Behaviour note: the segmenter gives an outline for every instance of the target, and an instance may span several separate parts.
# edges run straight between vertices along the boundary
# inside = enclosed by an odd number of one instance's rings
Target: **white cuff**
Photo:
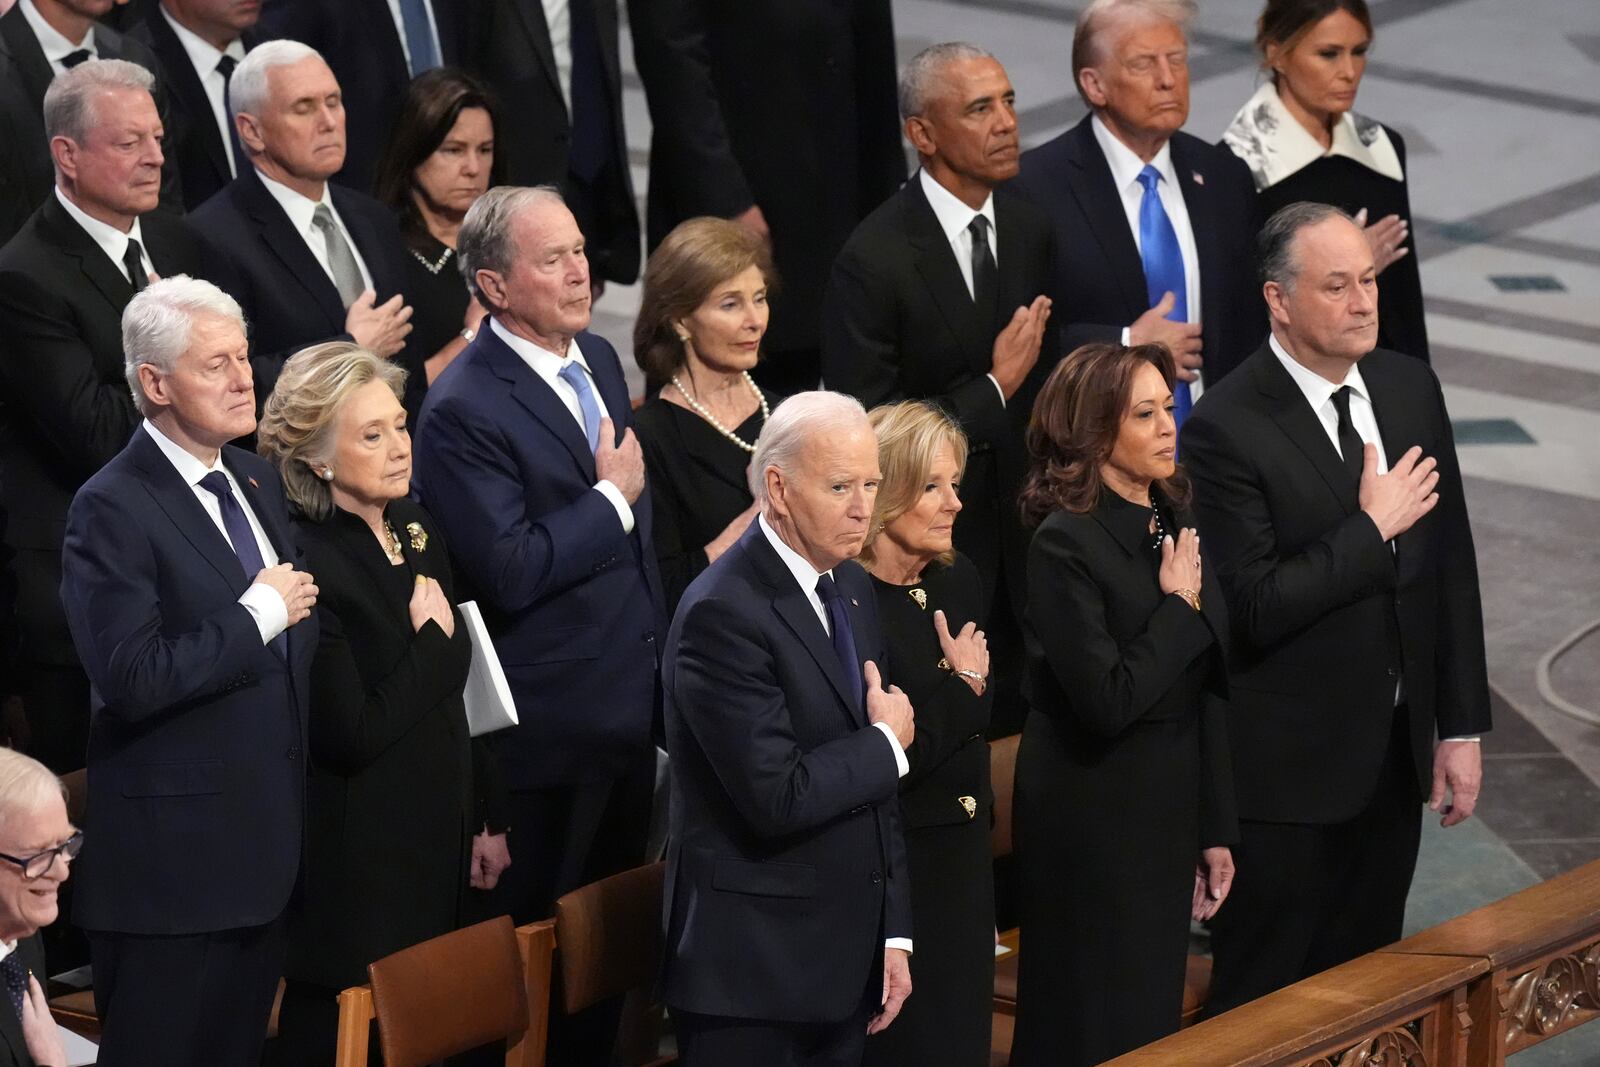
[[[595,487],[615,508],[625,534],[631,534],[635,523],[633,511],[618,487],[608,480],[602,480],[596,483]]]
[[[1481,736],[1469,736],[1467,737],[1452,737],[1441,739],[1445,742],[1481,743]]]
[[[285,631],[288,625],[288,609],[281,595],[272,587],[259,583],[252,583],[237,600],[249,612],[259,631],[263,645],[268,644]]]
[[[905,951],[908,955],[913,953],[913,942],[911,938],[894,937],[885,939],[885,949],[899,949]]]
[[[886,723],[878,722],[871,724],[879,729],[890,742],[896,763],[898,777],[903,777],[909,772],[909,764],[903,748],[892,730]]]
[[[1003,390],[994,375],[991,373],[985,376],[994,384],[1000,399],[1003,409],[1007,404],[1006,397]]]

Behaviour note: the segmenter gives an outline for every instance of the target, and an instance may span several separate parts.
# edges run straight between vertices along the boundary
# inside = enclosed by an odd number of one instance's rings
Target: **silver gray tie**
[[[321,231],[325,242],[328,262],[343,305],[346,309],[357,300],[366,288],[358,262],[335,221],[327,204],[318,204],[314,211],[313,225]]]

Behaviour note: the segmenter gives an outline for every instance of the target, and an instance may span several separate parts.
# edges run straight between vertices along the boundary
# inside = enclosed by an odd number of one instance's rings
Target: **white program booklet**
[[[97,1063],[98,1048],[95,1043],[57,1024],[66,1059],[66,1067],[83,1067]]]
[[[518,717],[509,687],[480,610],[473,600],[458,605],[472,641],[472,662],[464,693],[465,708],[471,736],[475,737],[519,724]]]

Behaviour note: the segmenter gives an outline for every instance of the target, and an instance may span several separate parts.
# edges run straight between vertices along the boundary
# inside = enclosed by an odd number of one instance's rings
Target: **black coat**
[[[1052,512],[1036,531],[1029,552],[1028,662],[1025,686],[1030,708],[1018,756],[1016,814],[1021,920],[1029,946],[1020,961],[1015,1062],[1019,1067],[1087,1067],[1177,1030],[1181,1015],[1194,870],[1201,848],[1232,843],[1237,836],[1224,713],[1226,612],[1221,586],[1208,563],[1202,573],[1200,614],[1177,596],[1162,594],[1157,579],[1159,560],[1148,532],[1151,512],[1107,491],[1091,513]],[[1193,519],[1163,505],[1163,523],[1173,535]]]
[[[61,539],[68,509],[76,489],[125,447],[140,421],[124,375],[120,320],[134,290],[125,275],[51,194],[0,253],[0,463],[5,474],[0,506],[10,514],[6,540],[17,554],[13,564],[19,585],[17,608],[25,658],[60,665],[77,664],[59,599]],[[201,253],[186,222],[158,211],[140,219],[147,254],[159,275],[200,272]]]
[[[1007,593],[1020,616],[1026,542],[1017,515],[1016,497],[1026,468],[1023,434],[1036,393],[1060,355],[1058,334],[1049,326],[1034,370],[1018,392],[1005,402],[989,376],[994,340],[1016,310],[1049,290],[1053,252],[1049,222],[1036,207],[1002,190],[995,193],[999,298],[992,318],[976,312],[952,250],[920,185],[916,175],[859,225],[834,264],[823,312],[822,362],[826,387],[855,395],[867,408],[908,398],[934,400],[962,425],[970,448],[962,489],[964,511],[955,533],[957,548],[972,560],[985,582],[985,608],[996,594],[1003,560]]]
[[[388,0],[264,0],[256,32],[259,40],[286,38],[307,44],[322,54],[340,85],[346,114],[347,159],[336,180],[350,188],[366,192],[371,189],[375,170],[386,148],[411,76]],[[443,63],[460,65],[464,59],[468,20],[462,0],[430,0]]]
[[[1242,818],[1308,824],[1339,824],[1362,810],[1374,793],[1394,722],[1397,675],[1402,670],[1419,800],[1430,791],[1434,738],[1477,735],[1491,727],[1476,559],[1450,423],[1438,381],[1427,364],[1378,348],[1359,362],[1390,463],[1414,445],[1438,461],[1438,506],[1389,546],[1357,503],[1357,490],[1318,417],[1271,349],[1265,345],[1229,378],[1204,394],[1182,430],[1182,455],[1195,484],[1199,529],[1227,599],[1232,622],[1230,735]]]
[[[1059,322],[1067,352],[1089,342],[1118,342],[1122,331],[1150,307],[1141,257],[1107,161],[1087,117],[1073,128],[1023,155],[1020,175],[1010,186],[1037,204],[1051,218],[1057,255],[1053,289],[1053,322]],[[1266,335],[1267,317],[1256,272],[1254,243],[1261,219],[1249,169],[1229,151],[1180,131],[1171,137],[1171,157],[1194,236],[1200,273],[1198,320],[1202,326],[1202,355],[1207,386],[1218,380],[1257,347]]]
[[[0,1010],[0,1067],[35,1067],[35,1062],[27,1048],[19,1017],[7,1005],[5,1010]],[[41,937],[37,934],[19,940],[16,950],[24,964],[39,980],[42,986],[47,983],[46,965]]]
[[[45,201],[55,184],[54,164],[44,130],[43,99],[55,73],[21,10],[15,6],[0,17],[0,93],[0,114],[4,114],[12,136],[3,142],[6,150],[0,154],[0,188],[5,191],[6,203],[0,206],[0,242],[8,240],[31,211]],[[156,75],[154,98],[165,122],[169,115],[163,68],[148,46],[99,23],[92,29],[98,58],[130,60]],[[169,154],[163,169],[162,204],[180,212],[184,204],[176,159]],[[4,225],[9,213],[12,225]]]
[[[287,977],[334,989],[361,983],[372,960],[456,928],[472,838],[489,821],[499,829],[503,820],[490,812],[489,765],[481,747],[469,739],[462,694],[470,666],[471,641],[458,610],[451,638],[433,621],[416,630],[408,617],[414,575],[436,578],[454,604],[454,584],[442,530],[419,505],[405,498],[390,502],[386,514],[401,542],[406,564],[392,567],[364,521],[337,508],[330,519],[298,522],[308,568],[318,582],[320,640],[312,670],[311,762],[307,791],[307,870],[303,903],[291,913]]]
[[[479,0],[465,63],[485,80],[502,103],[495,145],[509,183],[521,185],[553,184],[563,189],[584,234],[592,272],[597,278],[629,285],[637,278],[640,264],[640,236],[624,127],[616,0],[578,0],[592,5],[602,60],[600,74],[607,93],[610,157],[603,172],[591,185],[568,169],[573,133],[541,0]]]
[[[190,217],[207,255],[202,274],[236,297],[250,326],[250,339],[258,405],[270,394],[282,362],[303,347],[323,341],[349,338],[345,332],[346,312],[336,286],[253,168],[246,165],[244,172]],[[371,275],[378,305],[405,289],[407,251],[392,213],[372,197],[330,183],[333,203]],[[420,366],[421,358],[407,347],[395,358],[408,367]]]
[[[629,0],[630,28],[652,118],[647,244],[653,249],[678,222],[700,215],[731,217],[759,204],[770,227],[780,286],[774,293],[772,326],[765,343],[772,352],[812,349],[819,344],[818,322],[830,266],[858,223],[894,193],[906,175],[897,114],[894,34],[890,0],[794,0],[782,3],[748,3],[737,0]]]

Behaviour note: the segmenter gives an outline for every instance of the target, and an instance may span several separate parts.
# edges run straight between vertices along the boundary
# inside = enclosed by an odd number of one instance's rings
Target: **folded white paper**
[[[518,717],[509,687],[480,610],[473,600],[458,605],[472,641],[472,655],[471,666],[464,693],[465,708],[471,736],[475,737],[519,724]]]

